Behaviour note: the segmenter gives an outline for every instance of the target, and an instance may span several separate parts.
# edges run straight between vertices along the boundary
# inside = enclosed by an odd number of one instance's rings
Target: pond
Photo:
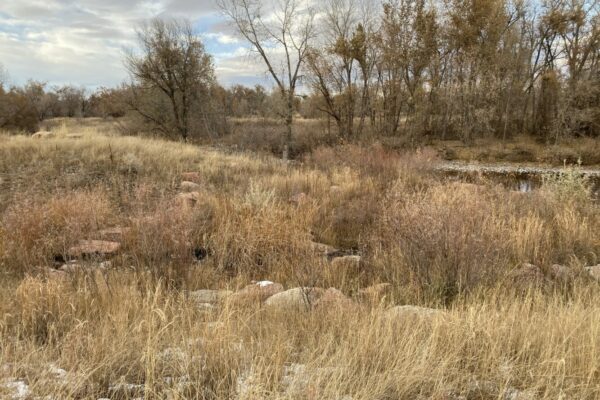
[[[436,165],[435,170],[446,176],[472,183],[484,181],[501,184],[511,190],[522,192],[529,192],[538,189],[543,183],[544,176],[561,174],[567,172],[573,171],[573,168],[564,168],[533,166],[501,165],[469,164],[455,162],[449,162]],[[596,198],[600,198],[600,168],[576,168],[575,171],[589,179],[592,189],[592,193]]]

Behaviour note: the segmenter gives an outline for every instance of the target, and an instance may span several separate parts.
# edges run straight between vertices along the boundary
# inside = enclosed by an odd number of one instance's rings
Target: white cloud
[[[135,47],[135,27],[144,20],[155,16],[166,17],[186,17],[198,23],[207,44],[207,48],[214,54],[218,79],[225,84],[241,82],[248,83],[254,78],[257,82],[266,83],[263,66],[248,55],[243,42],[233,34],[216,9],[213,0],[0,0],[0,59],[15,83],[20,84],[31,78],[55,84],[71,83],[90,87],[115,85],[127,79],[127,73],[122,63],[123,49]]]

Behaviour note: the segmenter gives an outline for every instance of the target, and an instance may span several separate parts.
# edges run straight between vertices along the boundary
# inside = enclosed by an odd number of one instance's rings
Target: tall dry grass
[[[226,307],[215,314],[201,311],[183,296],[152,285],[132,285],[133,276],[116,274],[109,279],[111,292],[92,292],[79,282],[43,281],[33,278],[22,281],[17,288],[3,288],[15,294],[13,299],[3,302],[4,315],[1,326],[3,376],[24,376],[35,395],[59,398],[131,398],[142,395],[147,398],[266,399],[416,399],[472,398],[477,399],[517,398],[553,399],[562,398],[594,399],[599,396],[598,355],[600,328],[597,288],[578,287],[576,296],[567,300],[532,291],[526,298],[514,298],[500,292],[489,291],[475,299],[464,298],[438,317],[428,320],[393,318],[380,309],[324,310],[313,313],[282,313],[259,308],[239,310]],[[57,379],[51,372],[57,368],[65,369],[65,376]],[[118,387],[119,381],[130,385]]]
[[[211,148],[120,136],[110,130],[77,138],[67,137],[79,127],[66,123],[60,136],[42,141],[18,136],[0,138],[0,397],[9,397],[15,380],[27,384],[32,398],[89,399],[153,399],[594,399],[599,397],[600,289],[582,268],[600,262],[600,209],[576,175],[547,181],[541,190],[528,194],[514,193],[501,186],[456,183],[427,172],[434,161],[429,152],[404,157],[380,147],[341,146],[333,149],[321,148],[306,156],[302,164],[291,166],[271,157],[247,153],[226,153]],[[226,303],[215,310],[197,306],[188,290],[245,287],[250,281],[266,279],[282,283],[287,288],[302,286],[336,287],[358,302],[355,307],[324,307],[308,312],[280,312],[253,304]],[[123,226],[123,248],[107,272],[84,271],[66,275],[39,274],[36,267],[48,267],[80,239],[94,239],[100,229]],[[357,265],[332,264],[313,248],[313,239],[363,256]],[[395,317],[386,309],[395,303],[439,307],[443,312],[432,318]],[[193,208],[177,202],[182,172],[195,171],[200,189]],[[379,304],[360,304],[359,289],[381,281],[392,284],[392,293]],[[542,268],[543,282],[530,282],[513,273],[526,261]],[[558,262],[574,273],[568,285],[553,279],[551,266]],[[199,262],[196,258],[199,249],[207,256]]]

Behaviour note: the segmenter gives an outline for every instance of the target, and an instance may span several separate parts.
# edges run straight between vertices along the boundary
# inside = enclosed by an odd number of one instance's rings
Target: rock
[[[306,310],[311,308],[325,292],[322,288],[306,288],[308,287],[300,288],[300,287],[278,293],[268,298],[265,302],[265,306],[272,309],[289,310]]]
[[[596,280],[599,281],[600,281],[600,264],[599,264],[595,266],[586,267],[585,269],[590,276],[591,277]]]
[[[289,203],[299,206],[307,202],[309,198],[308,197],[304,192],[299,193],[295,194],[289,198]]]
[[[216,304],[222,302],[234,293],[229,290],[217,290],[203,289],[189,292],[189,296],[195,301],[200,304]]]
[[[385,298],[391,294],[392,286],[390,283],[379,283],[360,290],[359,291],[359,297],[361,300],[371,304],[377,304],[381,302]]]
[[[119,242],[123,241],[124,237],[130,230],[130,228],[116,227],[112,227],[114,228],[109,228],[98,231],[96,235],[97,235],[98,239],[112,241]]]
[[[283,292],[284,288],[281,284],[275,283],[268,281],[260,281],[247,286],[241,290],[231,295],[228,299],[231,303],[238,305],[249,305],[263,302],[275,294]]]
[[[391,308],[386,311],[384,315],[389,318],[393,318],[398,321],[408,321],[417,319],[420,320],[430,320],[435,319],[444,315],[445,313],[441,310],[410,305],[404,305],[402,306],[396,306]]]
[[[30,398],[31,392],[28,384],[24,381],[11,378],[0,384],[0,389],[3,389],[0,393],[4,392],[8,392],[6,399],[11,400],[24,400]]]
[[[103,258],[112,256],[118,253],[121,247],[120,243],[111,241],[91,240],[81,240],[78,245],[69,249],[68,254],[70,257],[77,258]]]
[[[333,288],[328,288],[323,294],[314,304],[314,308],[318,310],[326,310],[324,311],[339,310],[348,311],[356,307],[356,304],[352,300],[337,289]]]
[[[37,139],[47,139],[55,137],[55,135],[53,132],[47,131],[40,131],[32,135],[32,138]]]
[[[333,259],[331,263],[333,268],[358,268],[361,261],[361,257],[357,255],[347,255],[345,256],[337,257]]]
[[[185,192],[198,192],[201,188],[202,187],[198,184],[190,181],[182,181],[180,185],[181,190]]]
[[[550,269],[552,277],[556,280],[562,283],[567,283],[573,280],[575,276],[574,272],[570,268],[563,265],[555,264]]]
[[[201,180],[200,174],[197,172],[185,172],[181,174],[181,178],[183,181],[187,181],[195,183],[199,183]]]
[[[187,209],[192,208],[197,204],[200,199],[200,193],[198,192],[191,192],[187,193],[181,193],[176,196],[175,201],[177,205],[183,208]]]

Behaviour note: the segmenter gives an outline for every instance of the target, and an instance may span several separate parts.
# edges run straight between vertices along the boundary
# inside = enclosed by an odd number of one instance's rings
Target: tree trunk
[[[292,144],[292,135],[293,113],[293,91],[290,91],[287,97],[287,108],[286,121],[285,119],[286,125],[286,130],[283,140],[283,152],[282,157],[285,162],[289,160],[291,144]]]

